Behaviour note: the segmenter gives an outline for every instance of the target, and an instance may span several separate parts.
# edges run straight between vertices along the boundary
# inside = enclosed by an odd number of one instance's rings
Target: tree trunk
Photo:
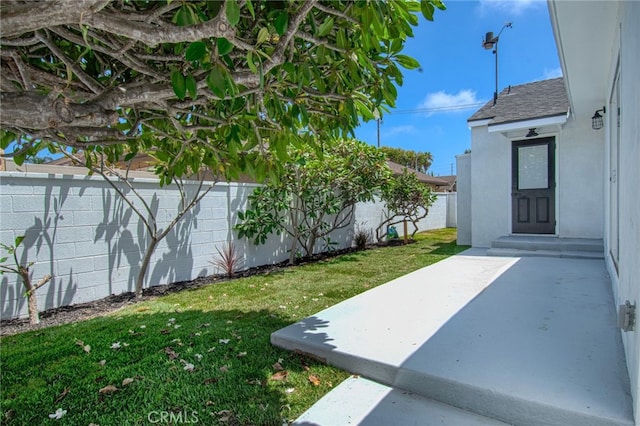
[[[155,248],[159,241],[156,237],[152,237],[151,242],[146,251],[143,260],[136,282],[136,298],[141,298],[144,283],[144,279],[150,262],[151,256],[153,255]]]
[[[299,235],[298,218],[299,207],[300,198],[294,194],[292,202],[294,203],[289,212],[291,224],[291,231],[292,241],[289,260],[289,265],[294,265],[295,263]]]
[[[19,266],[17,271],[13,271],[18,273],[22,279],[26,292],[25,292],[28,302],[28,309],[30,324],[39,324],[40,320],[39,317],[39,311],[37,305],[36,290],[43,286],[51,280],[51,275],[47,274],[37,283],[34,286],[29,275],[29,270],[27,267]]]
[[[290,251],[289,264],[290,265],[294,265],[295,263],[297,247],[297,239],[293,237]]]
[[[29,272],[28,268],[20,266],[18,270],[20,276],[23,282],[23,284],[26,290],[26,294],[28,301],[28,308],[29,318],[30,324],[37,324],[40,322],[35,291],[31,283]]]
[[[314,221],[310,230],[310,234],[307,240],[306,250],[307,252],[307,256],[311,257],[314,253],[315,246],[318,238],[319,230],[322,225],[324,217],[324,213],[320,213],[319,217]]]
[[[314,228],[314,230],[311,230],[311,232],[307,241],[306,248],[305,248],[307,256],[309,257],[313,256],[314,252],[314,248],[317,240],[317,232]]]
[[[29,318],[30,324],[39,324],[40,320],[39,317],[39,313],[37,305],[37,301],[36,292],[31,290],[27,292]]]

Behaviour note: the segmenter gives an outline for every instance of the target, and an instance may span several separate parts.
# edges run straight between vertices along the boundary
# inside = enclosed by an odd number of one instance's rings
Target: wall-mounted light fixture
[[[493,49],[493,53],[495,54],[495,85],[494,100],[493,104],[495,105],[497,101],[498,89],[498,46],[499,38],[502,32],[506,28],[512,28],[512,22],[506,22],[498,34],[499,35],[494,36],[493,32],[487,32],[482,42],[482,47],[487,50]]]
[[[538,136],[538,134],[535,130],[535,128],[530,128],[526,136],[527,138],[532,137]]]
[[[619,306],[618,313],[618,327],[625,331],[625,332],[634,331],[635,327],[636,319],[636,304],[631,304],[629,300],[626,300],[625,304]]]
[[[604,114],[606,113],[606,109],[603,105],[602,109],[596,110],[592,118],[592,129],[597,130],[601,129],[602,128],[604,124],[602,115],[600,115],[600,111]]]

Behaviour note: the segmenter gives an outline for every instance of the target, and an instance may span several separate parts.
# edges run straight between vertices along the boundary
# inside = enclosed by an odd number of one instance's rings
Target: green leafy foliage
[[[189,95],[192,99],[196,99],[197,97],[197,83],[195,79],[192,75],[188,75],[185,80],[186,91],[190,94]]]
[[[3,6],[3,24],[0,28],[0,46],[3,69],[3,99],[2,146],[13,144],[16,164],[56,144],[61,149],[81,149],[116,159],[127,152],[153,152],[155,156],[173,159],[155,168],[165,184],[175,176],[197,172],[202,164],[230,177],[246,171],[262,177],[278,172],[287,157],[288,146],[314,146],[316,140],[328,141],[348,137],[361,122],[377,118],[396,104],[397,88],[403,81],[402,69],[416,69],[418,62],[401,53],[421,13],[432,19],[434,9],[445,9],[440,0],[348,2],[276,1],[200,1],[180,2],[104,2],[90,9],[79,3],[47,3],[41,9],[27,10],[17,3]],[[67,16],[48,25],[45,14],[55,10],[57,16]],[[107,25],[92,25],[88,16]]]
[[[445,10],[446,8],[443,2],[439,1],[432,2],[421,2],[420,5],[421,11],[424,17],[429,21],[433,21],[433,17],[436,7],[441,10]]]
[[[322,240],[327,247],[331,247],[330,233],[351,224],[354,206],[358,201],[370,201],[391,176],[391,170],[385,165],[384,156],[376,148],[355,140],[341,140],[331,144],[326,150],[318,152],[305,147],[290,150],[290,159],[284,167],[285,172],[276,180],[269,180],[265,186],[256,189],[249,199],[249,209],[238,214],[240,222],[236,227],[239,237],[251,238],[256,245],[265,243],[271,233],[285,233],[291,238],[290,251],[290,263],[294,262],[298,248],[303,249],[306,256],[311,256],[316,248],[316,243]]]
[[[233,49],[233,45],[230,41],[223,37],[217,39],[216,43],[218,48],[218,53],[220,56],[224,56],[229,54]]]
[[[185,52],[185,56],[188,61],[195,61],[199,60],[203,57],[206,52],[206,46],[204,42],[198,41],[199,42],[194,42],[189,45]]]
[[[226,15],[229,22],[232,26],[236,26],[240,20],[240,8],[236,0],[228,0],[225,2],[226,6]]]
[[[171,79],[174,92],[180,100],[184,99],[186,92],[186,82],[185,78],[180,71],[174,71],[171,76]]]

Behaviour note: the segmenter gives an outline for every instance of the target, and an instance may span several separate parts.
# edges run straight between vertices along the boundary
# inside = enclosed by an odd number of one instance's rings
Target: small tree
[[[141,298],[145,278],[151,258],[157,246],[188,212],[197,205],[200,201],[213,187],[217,181],[217,176],[205,185],[205,170],[197,168],[204,162],[201,158],[197,158],[197,149],[186,150],[181,148],[174,156],[164,161],[156,159],[156,173],[160,178],[161,185],[173,182],[180,194],[180,204],[176,214],[164,229],[159,228],[156,214],[136,187],[134,179],[129,175],[129,169],[123,170],[115,167],[117,158],[108,160],[103,156],[94,151],[90,152],[85,151],[85,160],[80,159],[73,154],[63,151],[66,156],[79,163],[84,163],[91,173],[97,173],[113,188],[116,193],[131,209],[139,218],[143,225],[150,240],[145,250],[135,286],[136,297]],[[172,161],[182,156],[192,156],[192,167],[182,171],[177,175],[175,170],[171,173],[170,178],[162,172],[171,169]],[[194,173],[197,175],[192,179],[200,181],[196,190],[190,197],[186,192],[183,180],[182,173]],[[134,158],[130,154],[124,157],[128,160]]]
[[[291,151],[291,161],[284,167],[285,171],[277,180],[271,180],[263,187],[257,188],[249,198],[249,208],[243,212],[239,212],[239,217],[242,222],[236,226],[240,237],[254,238],[254,244],[264,244],[270,233],[285,233],[291,237],[290,254],[290,263],[294,264],[299,248],[303,250],[306,256],[311,256],[318,241],[323,240],[329,244],[328,237],[331,232],[345,227],[351,224],[356,202],[371,200],[390,176],[390,169],[385,165],[384,157],[376,148],[355,140],[343,140],[331,145],[330,150],[321,154],[307,148]]]
[[[15,266],[11,266],[5,263],[9,257],[4,257],[0,258],[0,275],[9,272],[17,274],[21,279],[26,291],[25,292],[28,302],[28,307],[29,319],[31,324],[37,324],[40,322],[37,304],[36,290],[43,286],[51,280],[51,276],[47,274],[35,284],[32,283],[29,268],[36,262],[30,262],[25,265],[18,260],[17,252],[18,248],[24,240],[24,236],[17,236],[13,246],[0,244],[3,249],[7,251],[9,255],[13,256],[13,262]]]
[[[418,230],[417,222],[427,216],[429,207],[435,201],[435,197],[431,192],[428,186],[420,183],[415,174],[409,171],[405,168],[402,174],[391,179],[387,183],[382,189],[382,201],[386,203],[387,212],[385,220],[376,228],[376,237],[379,243],[387,236],[388,227],[409,220],[412,224],[414,229],[411,235],[412,239]]]

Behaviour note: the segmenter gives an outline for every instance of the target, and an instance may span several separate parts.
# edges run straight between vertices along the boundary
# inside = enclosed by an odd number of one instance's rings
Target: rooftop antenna
[[[493,100],[493,105],[496,105],[497,101],[498,93],[498,44],[499,38],[501,34],[505,28],[512,28],[512,22],[506,22],[499,32],[494,38],[494,32],[487,32],[483,40],[482,44],[483,48],[487,50],[492,49],[495,56],[495,88]]]

